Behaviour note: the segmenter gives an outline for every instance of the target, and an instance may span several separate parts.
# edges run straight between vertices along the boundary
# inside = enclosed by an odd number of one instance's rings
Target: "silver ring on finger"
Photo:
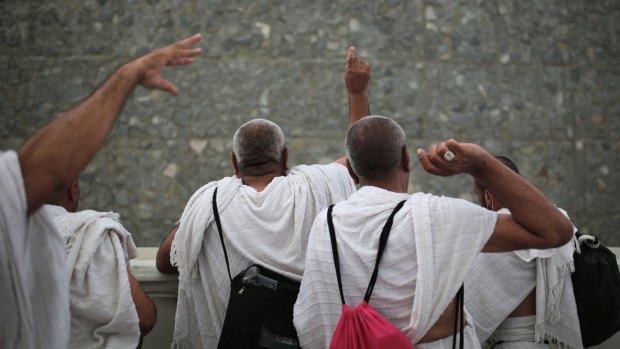
[[[444,160],[448,162],[452,161],[455,157],[454,153],[452,151],[448,150],[448,151],[444,153],[443,158]]]

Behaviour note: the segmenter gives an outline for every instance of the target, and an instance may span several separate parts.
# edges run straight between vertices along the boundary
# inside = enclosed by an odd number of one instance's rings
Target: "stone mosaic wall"
[[[206,52],[194,65],[168,72],[169,78],[179,84],[180,97],[138,89],[130,99],[106,144],[82,175],[82,208],[119,211],[139,246],[158,245],[192,193],[204,183],[230,174],[229,155],[233,131],[243,122],[254,117],[266,117],[280,124],[288,138],[292,164],[328,162],[342,155],[347,109],[342,73],[347,46],[356,45],[359,54],[372,64],[371,105],[372,112],[393,117],[406,129],[412,150],[449,137],[481,143],[492,152],[512,157],[525,175],[568,212],[582,231],[600,234],[609,245],[620,245],[620,137],[620,3],[616,0],[528,0],[299,1],[267,0],[138,1],[76,0],[23,1],[1,0],[0,11],[0,149],[15,148],[57,114],[84,99],[115,67],[132,57],[197,32],[203,33]],[[410,189],[475,200],[469,177],[443,179],[427,175],[416,163]]]

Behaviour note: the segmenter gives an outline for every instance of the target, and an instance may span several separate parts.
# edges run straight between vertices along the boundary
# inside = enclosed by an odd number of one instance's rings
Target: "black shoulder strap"
[[[221,243],[223,250],[227,268],[228,273],[230,281],[232,282],[232,278],[230,270],[229,261],[227,254],[226,248],[225,247],[222,229],[218,211],[217,204],[217,200],[216,198],[217,194],[217,190],[218,188],[216,187],[213,194],[212,202],[212,206],[214,218],[216,223],[220,238]]]
[[[464,333],[463,335],[464,327],[464,312],[463,308],[464,304],[464,285],[462,285],[455,297],[456,302],[455,307],[454,325],[453,334],[453,343],[452,348],[456,349],[456,341],[457,331],[459,327],[461,328],[459,339],[459,344],[461,349],[465,348],[464,347]],[[460,320],[460,327],[459,325]]]
[[[344,305],[345,303],[342,286],[340,270],[339,265],[339,260],[337,248],[337,244],[335,234],[332,218],[332,212],[334,205],[330,205],[328,209],[327,214],[328,225],[330,236],[332,250],[337,280],[342,304]]]
[[[393,222],[395,214],[402,208],[406,200],[402,200],[404,201],[399,202],[392,212],[383,228],[380,238],[379,246],[375,265],[364,299],[367,302],[369,302],[372,293],[374,289],[375,284],[378,274],[378,270],[381,259],[386,246]]]
[[[403,206],[406,200],[399,202],[392,212],[383,228],[380,239],[376,262],[364,299],[367,303],[370,300],[378,274],[378,269],[381,258],[386,246],[388,237],[393,223],[394,216]],[[333,204],[328,209],[327,215],[328,225],[336,273],[341,299],[343,306],[345,303],[342,285],[336,239],[332,216]]]

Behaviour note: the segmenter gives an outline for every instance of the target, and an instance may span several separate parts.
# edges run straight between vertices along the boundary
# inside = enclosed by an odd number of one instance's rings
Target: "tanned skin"
[[[26,192],[28,216],[45,203],[57,201],[94,156],[111,130],[128,97],[138,84],[153,89],[160,89],[177,96],[178,90],[176,86],[162,77],[162,68],[167,66],[186,65],[194,62],[193,57],[201,53],[201,48],[190,48],[201,40],[201,34],[196,35],[152,52],[127,63],[117,70],[96,90],[85,100],[69,111],[61,115],[30,138],[18,151],[18,155]]]

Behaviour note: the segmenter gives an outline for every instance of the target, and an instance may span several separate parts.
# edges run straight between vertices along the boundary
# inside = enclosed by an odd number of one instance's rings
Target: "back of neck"
[[[407,188],[397,181],[391,180],[384,181],[382,180],[369,180],[360,178],[359,183],[360,187],[367,186],[374,186],[385,190],[394,192],[399,193],[407,193]]]
[[[243,184],[249,186],[253,188],[259,192],[263,191],[269,184],[275,178],[283,175],[280,173],[269,173],[261,175],[250,175],[238,174],[237,176],[242,180]]]

